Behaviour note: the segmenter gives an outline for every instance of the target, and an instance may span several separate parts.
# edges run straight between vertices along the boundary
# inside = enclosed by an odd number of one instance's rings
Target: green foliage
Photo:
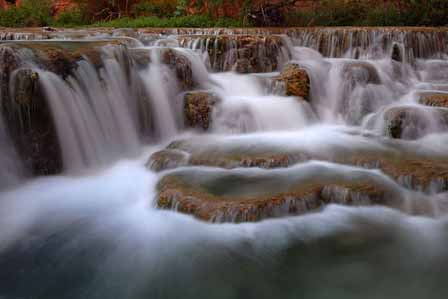
[[[51,23],[51,0],[42,0],[38,1],[32,0],[24,0],[19,8],[13,7],[7,10],[0,10],[0,26],[9,27],[22,27],[41,26],[45,26]]]
[[[406,20],[403,20],[403,17],[399,10],[393,7],[386,7],[389,9],[385,9],[383,6],[379,8],[374,8],[368,11],[364,20],[364,21],[359,24],[366,26],[406,26]],[[410,21],[410,19],[407,20]]]
[[[348,1],[338,0],[326,0],[314,10],[310,11],[297,11],[291,12],[286,15],[286,19],[289,26],[443,26],[448,25],[448,1],[444,0],[402,0],[400,7],[393,3],[374,6],[365,1],[355,0]]]
[[[139,3],[134,6],[133,11],[134,15],[139,16],[149,16],[166,17],[173,16],[176,10],[177,6],[177,1],[162,1],[146,0],[148,1],[143,1]]]
[[[186,14],[186,10],[189,3],[189,0],[178,0],[177,3],[176,11],[175,12],[175,16],[179,17],[181,16],[185,16]]]
[[[71,27],[82,26],[89,23],[86,19],[85,14],[84,16],[79,8],[75,8],[70,10],[61,12],[59,16],[54,20],[52,24],[53,26],[64,27]]]
[[[99,20],[104,20],[94,25],[100,26],[119,27],[241,27],[250,26],[247,16],[251,9],[252,1],[244,0],[240,14],[240,20],[226,18],[214,19],[208,15],[213,15],[210,11],[202,15],[187,15],[187,10],[192,0],[75,0],[79,8],[64,12],[56,17],[52,16],[51,0],[24,0],[20,8],[12,7],[7,10],[0,10],[0,26],[11,27],[45,26],[50,25],[64,27],[83,26]],[[448,25],[448,0],[401,0],[398,4],[383,4],[373,5],[361,0],[325,0],[313,10],[299,11],[289,11],[286,15],[286,23],[290,26],[444,26]],[[200,7],[207,1],[208,7],[211,11],[223,4],[224,0],[199,0],[194,3]],[[132,15],[137,17],[135,19],[119,17]]]
[[[222,18],[218,20],[212,19],[211,17],[203,15],[194,15],[192,16],[186,16],[166,18],[150,17],[142,17],[133,19],[129,18],[122,18],[110,21],[111,22],[100,22],[93,25],[93,26],[106,27],[116,27],[131,28],[154,27],[159,27],[163,28],[174,27],[195,28],[202,27],[241,27],[241,23],[237,20],[226,18]]]

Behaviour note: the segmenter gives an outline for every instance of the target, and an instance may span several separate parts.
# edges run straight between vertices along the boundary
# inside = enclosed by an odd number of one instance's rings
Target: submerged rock
[[[295,96],[300,97],[306,100],[309,100],[310,92],[310,79],[306,71],[296,64],[288,64],[282,71],[281,73],[275,80],[276,89],[280,89],[284,90],[284,94],[288,96]]]
[[[192,66],[190,60],[184,55],[172,49],[164,49],[162,53],[162,62],[167,65],[171,67],[176,73],[177,77],[182,85],[183,89],[191,89],[197,84],[194,82],[193,75]]]
[[[378,72],[375,66],[369,62],[359,61],[351,62],[345,63],[342,69],[342,76],[347,80],[351,81],[353,86],[356,84],[366,85],[367,84],[381,84],[381,80]]]
[[[388,136],[398,139],[410,139],[412,140],[420,138],[431,133],[440,132],[448,129],[448,110],[433,108],[427,108],[416,106],[407,106],[403,107],[393,107],[384,112],[383,116],[385,123],[385,129]]]
[[[321,163],[309,163],[302,166],[268,172],[260,170],[238,170],[230,171],[202,169],[190,169],[171,172],[161,179],[158,185],[158,193],[157,204],[159,208],[168,209],[173,209],[179,212],[190,214],[202,220],[214,222],[238,222],[257,221],[268,218],[292,215],[299,215],[319,210],[327,204],[335,203],[347,205],[375,205],[379,204],[402,209],[404,201],[395,185],[377,175],[373,175],[367,171],[360,171],[355,175],[347,175],[344,169],[337,170]]]
[[[138,33],[135,29],[129,28],[121,28],[117,29],[114,29],[112,32],[112,36],[121,37],[125,37],[138,38]]]
[[[216,95],[212,94],[208,92],[200,91],[196,91],[192,92],[187,92],[184,97],[184,114],[185,122],[186,126],[193,128],[200,128],[206,130],[210,127],[212,119],[212,110],[214,105],[219,101]]]
[[[392,48],[392,50],[391,59],[398,62],[403,62],[403,54],[401,49],[399,45],[398,44],[394,44]]]
[[[144,68],[148,66],[152,61],[153,51],[160,51],[156,54],[160,56],[160,62],[166,65],[175,72],[176,76],[179,81],[181,85],[182,89],[186,90],[193,89],[198,83],[194,81],[192,67],[190,60],[184,55],[178,51],[170,48],[163,48],[161,49],[131,49],[130,54],[135,63],[140,67]]]
[[[188,165],[188,154],[182,151],[172,149],[174,150],[164,150],[157,152],[152,155],[150,160],[147,162],[146,167],[154,171],[160,171],[179,167]]]

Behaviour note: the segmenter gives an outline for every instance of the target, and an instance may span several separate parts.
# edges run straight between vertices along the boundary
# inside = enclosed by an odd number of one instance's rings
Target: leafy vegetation
[[[187,15],[190,11],[192,0],[75,0],[77,6],[56,16],[51,6],[51,0],[24,0],[19,8],[13,7],[6,10],[0,10],[0,26],[9,27],[54,26],[67,27],[91,25],[113,27],[243,27],[252,26],[247,16],[251,13],[252,1],[248,0],[241,0],[240,14],[233,19],[227,18],[214,18],[216,9],[223,4],[224,0],[198,0],[194,2],[197,8],[201,8],[202,15]],[[285,26],[444,26],[448,25],[448,0],[397,0],[388,4],[382,4],[372,5],[372,1],[362,0],[324,0],[312,10],[286,10],[285,15]]]
[[[38,1],[32,0],[24,0],[20,8],[13,7],[7,10],[0,10],[0,26],[9,27],[22,27],[41,26],[45,26],[50,24],[52,20],[51,14],[52,12],[51,0],[42,0]]]
[[[339,0],[324,0],[316,9],[309,11],[294,11],[287,14],[286,18],[288,26],[444,26],[448,25],[448,1],[444,0],[404,0],[372,6],[368,1],[353,0],[349,1]]]
[[[178,7],[178,1],[174,0],[169,1],[165,0],[148,0],[146,1],[142,1],[135,5],[133,9],[133,14],[136,16],[156,16],[161,18],[166,17],[170,17],[174,16],[176,11]]]
[[[169,27],[189,27],[193,28],[202,27],[242,27],[242,23],[238,20],[227,18],[214,19],[205,15],[192,15],[190,16],[184,16],[165,18],[152,17],[126,18],[117,19],[107,22],[99,22],[94,24],[93,26],[104,27],[118,27],[131,28],[154,27],[166,28]]]

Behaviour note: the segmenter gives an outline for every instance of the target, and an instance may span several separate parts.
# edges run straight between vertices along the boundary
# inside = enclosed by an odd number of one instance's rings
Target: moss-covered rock
[[[274,80],[276,87],[275,89],[282,89],[285,95],[290,96],[295,96],[300,97],[306,100],[309,100],[310,94],[310,79],[306,71],[297,64],[288,64],[283,70],[279,76]]]
[[[359,172],[354,176],[347,176],[343,170],[339,170],[316,163],[310,163],[302,166],[268,172],[264,172],[260,170],[236,170],[232,171],[195,169],[180,170],[168,174],[158,183],[158,191],[157,204],[159,208],[168,209],[173,209],[179,212],[190,214],[202,220],[216,222],[246,222],[257,221],[268,218],[292,215],[299,215],[319,210],[327,204],[335,203],[347,205],[385,205],[396,208],[402,208],[404,201],[395,185],[367,172]]]
[[[212,114],[213,106],[219,101],[216,95],[212,94],[208,92],[198,91],[192,92],[187,92],[184,97],[184,115],[185,123],[187,127],[196,128],[200,128],[206,130],[210,127],[212,120]]]
[[[166,149],[151,156],[147,165],[158,165],[154,170],[162,170],[175,168],[181,166],[206,166],[230,169],[245,167],[250,168],[254,167],[271,169],[276,168],[285,168],[313,160],[326,161],[366,168],[372,168],[379,169],[385,174],[407,188],[414,190],[421,190],[431,192],[440,192],[448,190],[448,167],[447,156],[427,155],[416,153],[415,144],[409,141],[396,140],[390,141],[374,137],[360,137],[355,143],[346,145],[330,144],[322,144],[319,151],[307,149],[299,145],[293,146],[286,146],[282,144],[273,144],[268,139],[258,138],[254,140],[249,138],[241,140],[239,145],[231,139],[211,138],[205,136],[174,142]],[[177,158],[182,152],[182,159],[170,159],[174,152]]]
[[[441,107],[448,108],[448,92],[421,92],[419,95],[419,102],[424,105],[437,107]]]

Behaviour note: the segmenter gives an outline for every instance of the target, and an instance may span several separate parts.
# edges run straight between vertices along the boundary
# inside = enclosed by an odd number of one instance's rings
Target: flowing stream
[[[40,95],[48,107],[60,150],[62,170],[52,175],[34,177],[29,167],[32,159],[23,158],[27,151],[20,146],[34,133],[25,121],[16,129],[11,125],[16,119],[29,120],[37,107],[25,110],[7,99],[6,92],[17,98],[13,84],[0,85],[3,108],[0,121],[0,298],[383,298],[445,298],[448,294],[445,278],[448,274],[448,182],[439,177],[421,178],[421,185],[405,171],[394,175],[378,165],[348,164],[341,163],[360,153],[376,153],[381,159],[391,155],[440,160],[438,167],[443,176],[447,174],[448,148],[448,106],[422,105],[422,98],[431,95],[448,99],[448,33],[438,30],[419,33],[398,30],[350,31],[332,29],[296,30],[289,32],[216,32],[205,30],[153,33],[143,31],[132,38],[121,37],[121,33],[68,31],[41,35],[34,33],[0,33],[0,40],[13,40],[0,44],[0,71],[6,72],[9,54],[4,49],[8,44],[25,45],[15,52],[20,69],[29,69],[38,76]],[[231,197],[258,197],[291,187],[297,182],[368,181],[386,191],[388,205],[346,206],[343,200],[335,200],[318,211],[297,215],[284,215],[284,210],[276,211],[276,217],[245,223],[236,215],[222,216],[226,223],[211,223],[181,212],[179,207],[170,210],[157,208],[158,182],[169,173],[183,173],[205,188],[225,176],[216,193]],[[86,45],[99,52],[99,60],[86,51],[69,75],[47,66],[35,50],[61,43],[68,50]],[[183,97],[192,90],[213,94],[218,100],[210,114],[211,122],[207,130],[187,127]],[[156,173],[146,165],[150,156],[179,140],[185,140],[184,151],[203,160]],[[311,83],[308,99],[285,95],[274,80],[289,62],[307,71]],[[230,166],[215,162],[227,155],[260,155],[281,153],[291,159],[301,154],[297,163],[278,168]],[[263,39],[247,71],[240,71],[246,60],[237,60],[248,55],[238,42],[239,33]],[[348,199],[347,191],[325,186],[329,197]],[[224,59],[219,58],[221,47],[219,36],[227,37]],[[350,201],[369,202],[371,197],[357,194]],[[273,46],[268,42],[271,35],[280,44]],[[388,118],[395,113],[400,115],[397,122]],[[398,122],[399,133],[390,128]],[[120,46],[106,44],[118,40]]]

